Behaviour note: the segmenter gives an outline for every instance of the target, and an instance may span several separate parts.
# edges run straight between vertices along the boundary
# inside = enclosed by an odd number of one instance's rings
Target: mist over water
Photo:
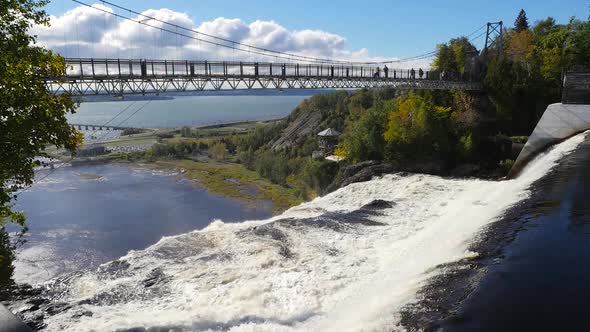
[[[119,259],[102,265],[95,269],[73,273],[46,283],[44,294],[57,302],[63,302],[72,308],[46,317],[47,331],[131,330],[136,328],[192,331],[376,331],[396,329],[398,321],[397,313],[402,306],[415,300],[417,291],[429,277],[445,271],[436,266],[475,255],[466,249],[482,228],[501,217],[505,210],[528,196],[530,185],[547,173],[564,155],[572,152],[585,138],[585,133],[566,141],[534,160],[517,179],[508,181],[458,180],[418,174],[395,174],[361,183],[356,183],[291,209],[271,219],[230,224],[217,220],[202,230],[163,239],[145,250],[132,251]]]

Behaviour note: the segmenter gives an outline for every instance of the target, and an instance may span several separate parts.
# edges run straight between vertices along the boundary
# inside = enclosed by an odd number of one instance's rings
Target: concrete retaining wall
[[[578,104],[565,104],[558,103],[549,105],[516,160],[514,165],[509,173],[509,177],[515,177],[526,165],[530,161],[540,152],[552,145],[560,142],[576,134],[590,129],[590,105]]]
[[[33,330],[29,327],[23,323],[16,317],[5,307],[0,303],[0,332],[33,332]]]

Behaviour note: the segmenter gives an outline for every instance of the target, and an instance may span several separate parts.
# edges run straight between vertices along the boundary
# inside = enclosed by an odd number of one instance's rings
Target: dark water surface
[[[228,222],[268,218],[272,213],[271,203],[249,208],[237,201],[210,194],[178,174],[166,173],[143,169],[135,169],[120,165],[108,164],[57,168],[50,176],[19,197],[17,207],[26,212],[30,230],[27,236],[27,243],[18,251],[15,278],[21,282],[41,282],[61,274],[97,265],[124,255],[130,250],[143,249],[156,242],[163,236],[180,234],[203,228],[216,218]],[[37,176],[43,176],[45,171],[40,171]]]
[[[519,222],[524,222],[524,228],[518,234],[513,242],[505,248],[501,262],[491,266],[488,273],[479,287],[468,299],[457,317],[442,324],[444,331],[590,331],[590,142],[586,141],[573,153],[564,159],[558,168],[539,182],[537,188],[542,194]]]

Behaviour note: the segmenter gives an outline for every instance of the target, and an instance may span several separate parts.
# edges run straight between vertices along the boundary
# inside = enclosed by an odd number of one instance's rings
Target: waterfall
[[[131,251],[125,256],[92,270],[82,271],[53,280],[44,285],[44,294],[56,301],[66,303],[69,309],[45,317],[50,331],[128,330],[135,328],[194,331],[376,331],[397,329],[399,309],[413,300],[428,278],[445,271],[440,265],[478,255],[468,249],[482,229],[500,218],[506,210],[529,196],[529,187],[556,166],[563,156],[574,151],[587,135],[580,133],[534,159],[515,180],[489,181],[474,179],[452,179],[420,174],[394,174],[347,186],[327,195],[292,208],[280,215],[267,220],[227,224],[218,219],[202,230],[165,238],[145,250]]]

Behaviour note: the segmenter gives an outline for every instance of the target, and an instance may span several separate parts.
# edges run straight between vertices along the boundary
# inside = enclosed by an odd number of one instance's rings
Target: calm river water
[[[164,236],[175,235],[203,228],[216,219],[222,219],[226,222],[241,221],[251,219],[263,219],[271,216],[272,204],[261,204],[257,207],[247,207],[237,201],[210,194],[179,174],[159,172],[145,169],[134,169],[121,165],[110,164],[58,168],[46,179],[38,183],[19,197],[17,206],[26,212],[30,229],[26,244],[19,251],[15,278],[21,282],[37,283],[65,273],[97,265],[124,255],[130,250],[143,249],[155,243]],[[43,170],[36,175],[42,177],[48,170]]]
[[[183,95],[160,97],[142,97],[132,96],[120,101],[108,99],[98,102],[82,102],[77,112],[67,118],[70,123],[99,125],[107,123],[114,126],[125,126],[154,128],[188,126],[195,126],[234,122],[278,119],[286,116],[303,100],[315,94],[321,93],[321,90],[310,90],[278,92],[274,90],[247,94],[243,92],[226,92],[219,95],[214,95],[207,93],[196,95]],[[112,118],[125,109],[119,117]]]

